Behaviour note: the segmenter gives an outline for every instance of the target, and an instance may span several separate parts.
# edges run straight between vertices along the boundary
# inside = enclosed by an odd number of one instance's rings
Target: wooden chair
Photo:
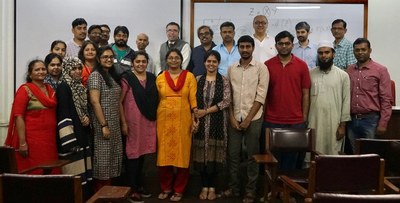
[[[71,175],[38,175],[10,174],[6,173],[1,175],[0,176],[0,203],[11,203],[15,202],[34,203],[40,202],[41,203],[83,203],[82,194],[82,187],[80,177]],[[89,203],[110,202],[120,202],[127,199],[130,192],[130,187],[106,186],[99,191],[88,201]]]
[[[14,148],[9,147],[5,146],[0,146],[0,174],[3,173],[28,173],[39,169],[43,170],[43,174],[50,174],[53,169],[62,167],[63,166],[69,163],[71,161],[65,160],[56,160],[44,162],[39,165],[26,169],[22,171],[18,172],[16,159],[15,154],[16,153]]]
[[[345,194],[323,193],[315,193],[314,196],[314,203],[399,203],[400,201],[400,195],[363,195]]]
[[[380,194],[384,194],[384,160],[375,154],[368,154],[364,155],[321,155],[316,157],[311,163],[308,180],[308,187],[304,187],[300,185],[287,176],[282,176],[279,178],[283,181],[284,187],[284,203],[289,203],[290,192],[294,192],[305,198],[305,202],[312,202],[313,194],[317,192],[342,193],[357,192]]]
[[[315,137],[312,129],[308,128],[306,129],[284,128],[274,128],[268,129],[267,127],[266,132],[266,150],[265,154],[258,154],[253,156],[257,163],[264,164],[265,166],[265,193],[264,200],[268,200],[268,192],[271,192],[270,202],[276,202],[276,197],[279,191],[283,191],[282,183],[278,180],[278,176],[282,175],[286,175],[290,177],[295,178],[299,182],[305,182],[308,175],[308,169],[297,170],[289,171],[285,171],[279,170],[278,166],[278,162],[273,153],[280,152],[311,152],[311,160],[313,160],[315,156],[319,154],[319,153],[315,151]]]
[[[385,184],[387,192],[396,193],[400,193],[400,188],[399,190],[400,184],[400,140],[382,139],[357,139],[355,142],[356,147],[355,154],[366,154],[373,153],[378,155],[385,160]]]
[[[391,86],[392,100],[391,104],[392,106],[396,106],[396,90],[395,83],[392,79],[391,82]]]

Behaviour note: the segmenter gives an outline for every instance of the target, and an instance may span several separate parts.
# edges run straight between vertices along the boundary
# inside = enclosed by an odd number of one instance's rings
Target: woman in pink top
[[[132,61],[132,71],[123,72],[121,81],[122,93],[121,99],[123,106],[123,110],[121,113],[122,133],[127,136],[126,139],[126,153],[127,157],[126,166],[128,180],[133,192],[130,198],[135,202],[141,201],[141,197],[148,196],[143,188],[140,180],[143,167],[144,157],[145,154],[154,153],[156,150],[156,114],[158,103],[158,94],[155,82],[156,78],[152,73],[146,72],[146,70],[149,58],[147,53],[140,51],[136,52]]]

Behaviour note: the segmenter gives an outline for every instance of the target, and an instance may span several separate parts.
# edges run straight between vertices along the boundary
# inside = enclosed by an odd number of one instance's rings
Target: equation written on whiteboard
[[[249,12],[248,14],[249,16],[264,15],[268,17],[275,15],[277,13],[278,9],[274,8],[270,8],[269,6],[265,6],[260,8],[254,8],[256,7],[249,8]]]

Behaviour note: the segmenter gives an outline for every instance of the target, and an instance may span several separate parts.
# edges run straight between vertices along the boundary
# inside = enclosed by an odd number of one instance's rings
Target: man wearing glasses
[[[185,41],[179,39],[180,27],[176,22],[171,22],[167,24],[166,29],[166,33],[168,40],[160,46],[159,55],[160,65],[156,67],[156,74],[158,74],[162,71],[166,70],[168,67],[166,63],[166,58],[165,58],[167,53],[170,49],[175,48],[181,51],[183,57],[182,66],[181,68],[185,70],[188,66],[190,60],[191,52],[191,48],[189,44]]]
[[[266,105],[264,119],[264,128],[306,128],[310,103],[309,96],[311,84],[309,70],[307,65],[304,61],[292,54],[294,36],[289,31],[282,31],[276,35],[275,39],[278,55],[265,62],[270,74],[270,80],[266,102]],[[289,170],[297,168],[301,168],[304,158],[304,154],[294,153],[281,153],[276,155],[278,158],[279,164],[279,168],[285,170]]]
[[[356,63],[356,60],[354,56],[353,51],[352,43],[344,37],[346,32],[347,32],[347,23],[342,19],[337,19],[332,22],[332,26],[331,31],[335,39],[333,43],[334,43],[335,53],[336,53],[333,63],[338,67],[342,69],[346,70],[349,65]]]
[[[205,74],[206,70],[204,64],[204,57],[207,51],[211,50],[212,48],[216,46],[216,45],[213,41],[213,36],[214,32],[213,31],[210,27],[206,25],[203,25],[198,28],[197,33],[199,39],[201,44],[193,49],[191,57],[191,61],[189,67],[188,67],[192,73],[196,76]]]
[[[255,42],[255,48],[253,53],[253,57],[258,61],[262,62],[263,63],[277,54],[273,38],[270,37],[267,32],[268,26],[268,21],[266,16],[262,15],[258,15],[254,17],[253,21],[253,25],[254,31],[253,38]]]

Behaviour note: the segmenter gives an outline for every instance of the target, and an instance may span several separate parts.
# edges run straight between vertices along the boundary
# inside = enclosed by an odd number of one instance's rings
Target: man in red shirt
[[[348,135],[353,151],[355,148],[355,140],[359,138],[373,138],[383,135],[386,131],[387,125],[391,115],[392,111],[391,103],[392,99],[391,90],[391,80],[388,71],[386,67],[372,60],[370,57],[372,51],[369,40],[362,38],[358,38],[353,44],[353,50],[357,63],[348,66],[347,71],[350,77],[351,99],[351,104],[350,108],[352,120],[347,126]]]
[[[281,31],[275,38],[275,46],[278,52],[278,55],[265,62],[270,74],[270,80],[266,102],[265,114],[264,117],[264,128],[306,128],[309,108],[309,91],[311,86],[309,70],[307,64],[302,60],[292,54],[294,36],[287,31]],[[304,155],[300,155],[297,153],[281,153],[276,155],[281,169],[289,169],[300,168],[304,159]]]

